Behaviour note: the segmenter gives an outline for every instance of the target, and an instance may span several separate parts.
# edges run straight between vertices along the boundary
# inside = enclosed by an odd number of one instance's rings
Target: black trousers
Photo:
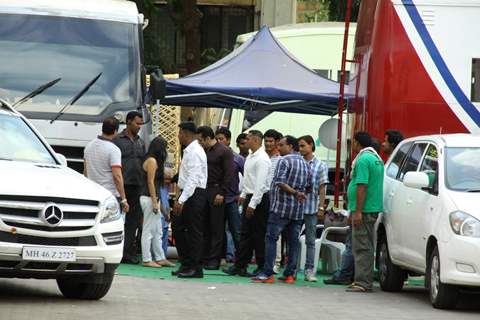
[[[225,204],[217,206],[214,205],[214,200],[216,196],[220,192],[220,188],[216,187],[207,187],[207,198],[208,196],[207,208],[205,218],[204,241],[204,252],[203,257],[206,264],[210,261],[217,263],[219,263],[224,254],[225,226]]]
[[[195,269],[197,270],[202,268],[202,260],[204,228],[204,216],[206,211],[207,201],[206,189],[197,188],[192,196],[184,203],[182,211],[180,215],[173,215],[172,220],[172,229],[179,258],[182,268]]]
[[[128,204],[130,208],[128,213],[126,213],[126,217],[124,229],[125,233],[123,256],[126,258],[130,258],[136,256],[136,251],[135,242],[137,233],[140,226],[140,223],[142,212],[139,199],[141,194],[141,187],[133,185],[125,185],[124,187]]]
[[[253,217],[247,218],[245,213],[252,195],[247,195],[243,207],[241,222],[240,247],[235,266],[242,269],[247,267],[252,257],[254,250],[257,266],[258,268],[263,269],[265,258],[265,237],[269,211],[269,199],[268,194],[264,194],[260,203],[254,211]]]

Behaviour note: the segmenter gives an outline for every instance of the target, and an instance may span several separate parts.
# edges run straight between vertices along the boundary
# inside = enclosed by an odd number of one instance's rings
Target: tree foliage
[[[329,20],[334,21],[345,21],[345,16],[347,4],[347,0],[324,0],[328,2],[329,16]],[[357,21],[361,0],[352,0],[351,15],[351,21],[353,22]]]
[[[315,3],[322,3],[323,7],[327,9],[328,13],[328,21],[345,21],[345,17],[347,2],[347,0],[303,0],[305,1]],[[358,13],[361,1],[362,0],[352,0],[351,21],[357,21]]]
[[[187,73],[192,73],[196,71],[200,68],[201,51],[200,32],[200,25],[202,17],[203,16],[197,5],[197,0],[167,0],[167,4],[168,12],[177,29],[183,34],[185,43],[185,57]],[[156,9],[154,0],[134,0],[138,8],[147,18],[151,19]]]

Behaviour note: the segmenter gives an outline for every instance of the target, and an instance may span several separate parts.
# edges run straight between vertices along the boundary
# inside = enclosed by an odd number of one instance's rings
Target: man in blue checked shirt
[[[299,149],[300,153],[308,163],[309,169],[309,175],[306,193],[307,198],[305,202],[304,220],[305,226],[306,248],[307,246],[305,269],[305,281],[312,282],[318,281],[315,276],[316,270],[313,270],[314,266],[315,252],[316,228],[318,220],[323,220],[325,211],[324,207],[326,186],[328,182],[328,167],[325,163],[314,156],[315,146],[314,140],[310,135],[299,137]]]
[[[279,160],[271,186],[270,195],[270,212],[265,239],[265,259],[263,271],[258,274],[253,280],[254,282],[269,283],[275,282],[273,275],[273,268],[276,255],[276,243],[281,232],[287,228],[288,260],[288,264],[283,274],[278,280],[287,283],[294,283],[296,270],[299,245],[298,240],[304,216],[304,206],[306,197],[305,193],[307,185],[308,175],[308,164],[298,152],[298,140],[291,136],[286,136],[280,140],[279,145],[280,152],[283,157]]]

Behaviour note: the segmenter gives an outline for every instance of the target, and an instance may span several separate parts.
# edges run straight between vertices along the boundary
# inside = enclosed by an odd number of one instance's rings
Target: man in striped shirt
[[[272,183],[275,172],[278,162],[281,158],[280,152],[278,148],[278,145],[283,136],[281,133],[274,129],[270,129],[265,132],[264,137],[264,144],[266,153],[270,156],[271,165],[267,184],[270,189]],[[282,240],[280,236],[277,242],[277,248],[274,268],[273,269],[275,274],[278,274],[280,271],[280,267],[282,256]],[[257,272],[261,270],[256,270]]]
[[[254,282],[271,283],[275,281],[273,277],[273,267],[276,254],[276,243],[281,232],[287,228],[288,258],[288,264],[282,276],[277,280],[292,284],[295,280],[295,276],[298,252],[298,239],[303,221],[305,194],[305,190],[307,186],[308,172],[308,164],[298,152],[298,143],[297,139],[291,136],[286,136],[280,140],[279,146],[280,152],[283,157],[279,160],[271,186],[270,195],[270,212],[265,240],[265,259],[263,271],[256,276],[253,280]]]
[[[316,282],[314,266],[315,252],[316,226],[318,221],[323,219],[325,211],[324,207],[326,186],[328,182],[328,167],[324,162],[316,158],[313,152],[315,151],[315,143],[313,138],[309,135],[299,138],[299,149],[300,153],[308,163],[309,169],[309,175],[306,194],[307,198],[305,204],[304,217],[306,244],[307,250],[306,254],[305,275],[305,281],[312,282]]]

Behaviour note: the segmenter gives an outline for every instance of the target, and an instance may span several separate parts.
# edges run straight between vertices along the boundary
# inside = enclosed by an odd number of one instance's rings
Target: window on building
[[[474,58],[476,59],[472,59],[472,68],[471,89],[471,101],[474,102],[480,102],[480,59],[478,58]]]
[[[331,70],[325,69],[314,69],[315,72],[319,75],[325,78],[330,79],[331,79]]]
[[[350,79],[350,71],[346,71],[346,83],[348,83]],[[341,78],[341,71],[339,71],[341,70],[337,71],[337,82],[340,82]]]

